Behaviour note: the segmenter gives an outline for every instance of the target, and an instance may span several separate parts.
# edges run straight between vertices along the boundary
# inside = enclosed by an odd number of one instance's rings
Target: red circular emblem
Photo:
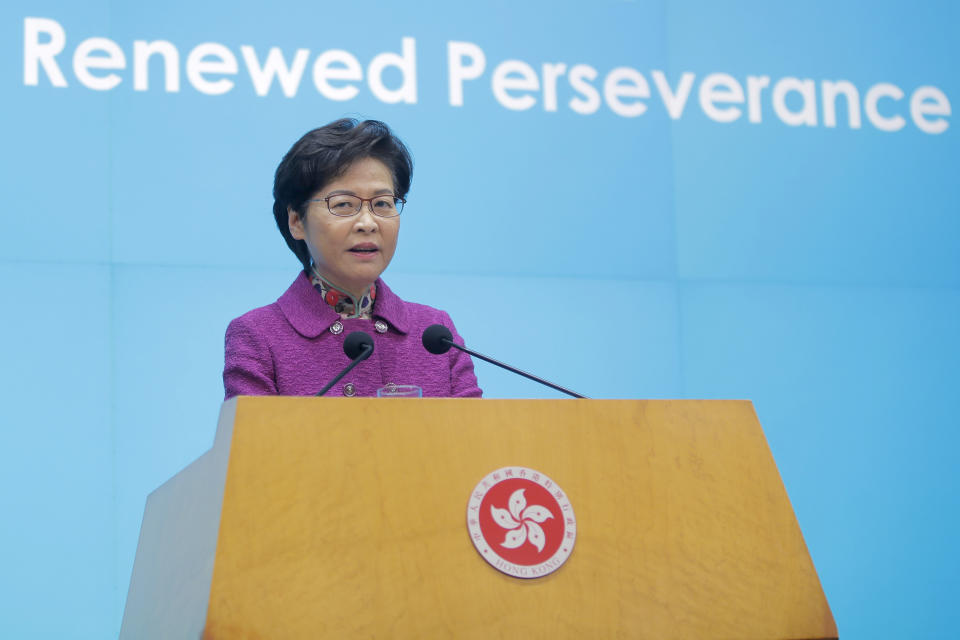
[[[569,557],[576,539],[576,522],[572,506],[567,496],[556,483],[543,474],[525,467],[505,467],[488,474],[474,489],[468,502],[467,517],[468,530],[474,545],[482,557],[495,568],[509,575],[520,578],[542,577],[558,569]]]

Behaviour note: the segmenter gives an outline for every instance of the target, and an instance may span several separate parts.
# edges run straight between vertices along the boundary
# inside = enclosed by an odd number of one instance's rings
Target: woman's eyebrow
[[[326,195],[329,197],[330,196],[343,194],[348,195],[357,195],[354,191],[345,189],[339,189],[330,192]],[[394,190],[390,188],[383,188],[373,192],[373,196],[382,195],[389,195],[394,193]]]

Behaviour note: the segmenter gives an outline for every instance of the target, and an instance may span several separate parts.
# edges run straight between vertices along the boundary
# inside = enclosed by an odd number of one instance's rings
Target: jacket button
[[[356,386],[352,383],[346,383],[343,388],[343,395],[347,397],[352,397],[356,395]]]
[[[381,334],[386,333],[388,329],[387,323],[381,320],[377,320],[374,325],[375,331]]]
[[[343,324],[338,320],[331,325],[329,329],[332,334],[337,335],[341,334],[343,330]]]

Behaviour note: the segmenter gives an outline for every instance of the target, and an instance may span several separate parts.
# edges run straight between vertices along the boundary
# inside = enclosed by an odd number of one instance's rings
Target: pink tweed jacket
[[[377,296],[373,316],[385,324],[386,332],[375,331],[374,321],[364,319],[341,319],[314,288],[306,274],[302,271],[286,292],[274,303],[251,311],[232,321],[226,330],[224,378],[225,400],[237,395],[314,395],[350,362],[342,348],[345,337],[352,331],[363,330],[372,336],[375,344],[374,352],[327,392],[328,396],[375,396],[377,389],[390,383],[416,385],[422,388],[424,397],[478,397],[482,395],[469,356],[455,349],[441,355],[430,354],[421,344],[422,330],[437,322],[449,328],[457,344],[464,344],[447,313],[431,307],[403,301],[379,279],[376,284]]]

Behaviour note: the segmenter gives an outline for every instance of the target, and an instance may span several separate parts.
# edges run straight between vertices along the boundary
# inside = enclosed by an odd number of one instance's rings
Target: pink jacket
[[[390,383],[416,385],[422,388],[424,397],[478,397],[482,395],[469,356],[455,349],[441,355],[430,354],[421,344],[422,330],[437,322],[449,328],[457,344],[464,344],[447,313],[428,306],[402,301],[379,279],[376,284],[377,297],[374,309],[374,319],[387,323],[385,333],[376,332],[373,321],[362,319],[341,319],[314,288],[302,271],[285,293],[274,303],[251,311],[232,321],[226,330],[224,378],[225,399],[238,395],[314,395],[350,363],[342,348],[345,337],[352,331],[363,330],[372,336],[375,344],[374,352],[327,392],[328,396],[375,396],[377,389]],[[338,321],[343,331],[333,333]]]

